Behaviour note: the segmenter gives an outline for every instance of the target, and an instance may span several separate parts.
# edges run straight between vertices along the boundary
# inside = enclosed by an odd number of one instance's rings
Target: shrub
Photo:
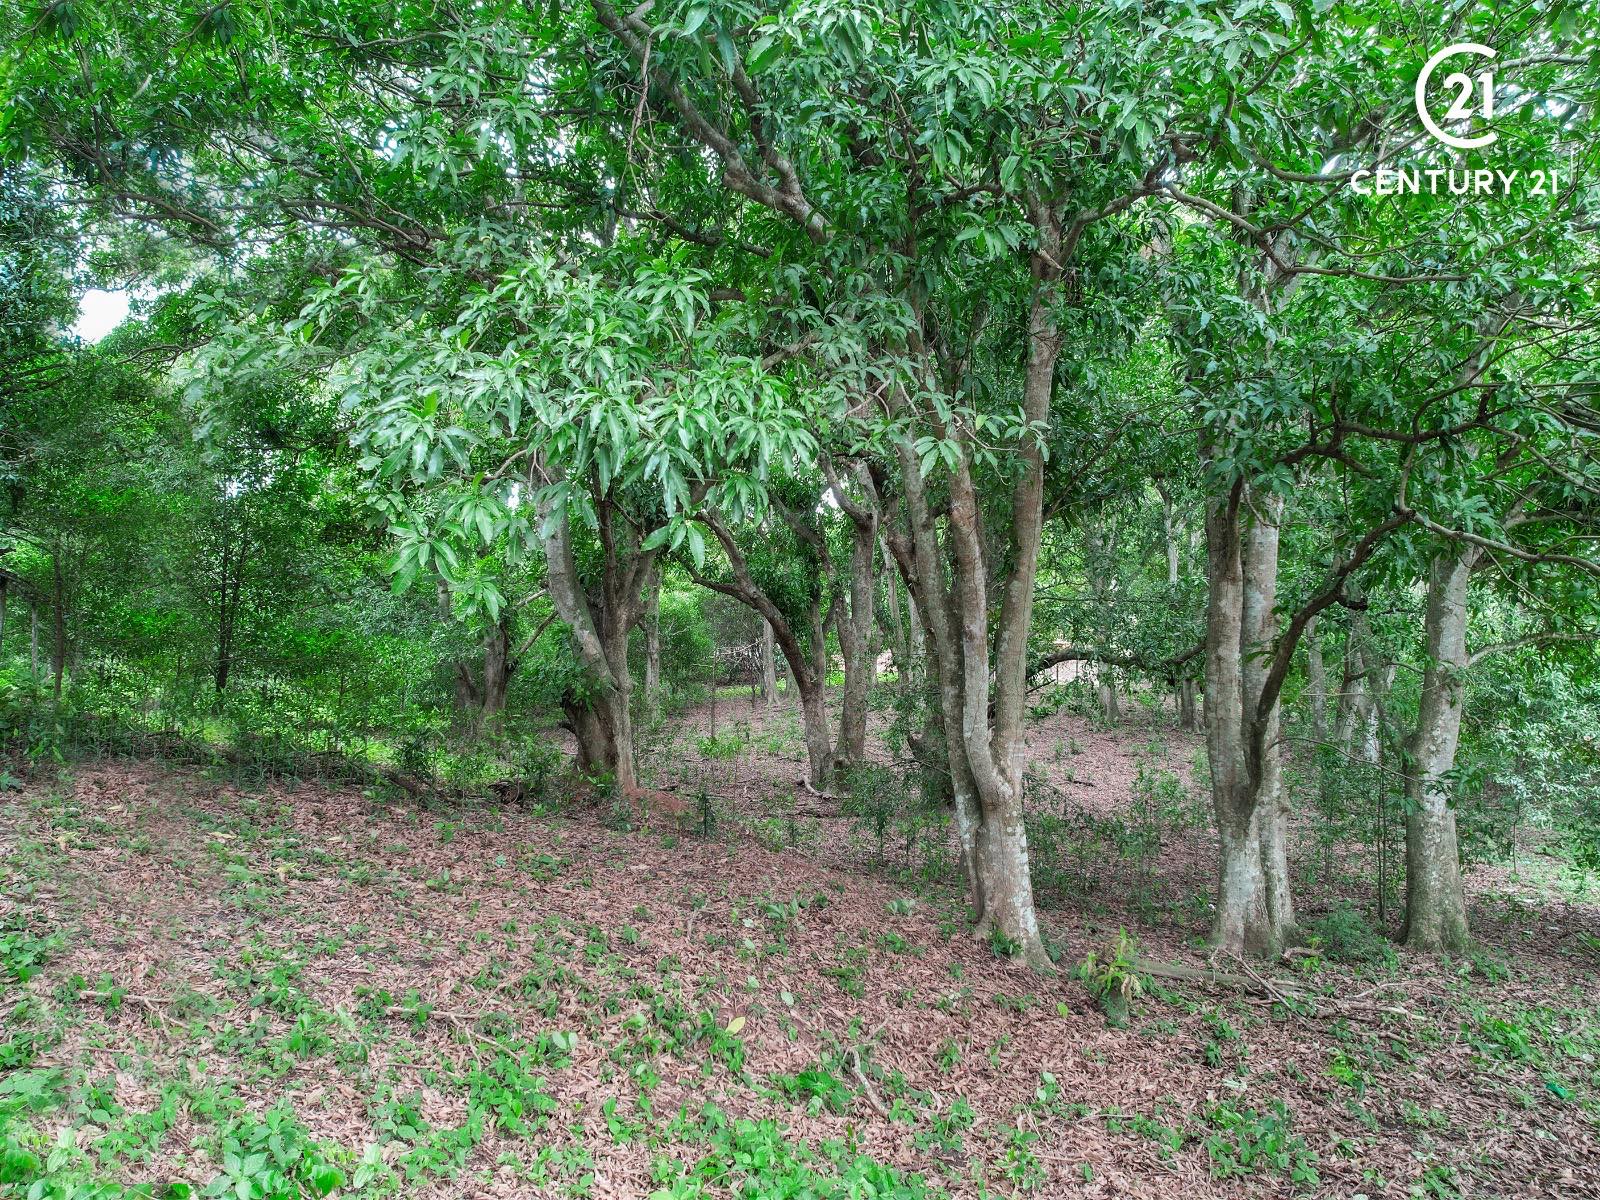
[[[1342,901],[1321,919],[1304,923],[1303,929],[1309,936],[1311,947],[1329,960],[1351,963],[1395,962],[1394,951],[1382,934],[1371,926],[1362,913],[1347,901]]]

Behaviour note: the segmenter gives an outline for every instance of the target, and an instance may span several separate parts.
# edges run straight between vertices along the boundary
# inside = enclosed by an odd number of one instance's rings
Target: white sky
[[[109,291],[91,288],[83,296],[80,302],[78,319],[71,328],[72,333],[87,342],[93,343],[98,341],[115,328],[127,317],[130,305],[130,294],[127,290]]]

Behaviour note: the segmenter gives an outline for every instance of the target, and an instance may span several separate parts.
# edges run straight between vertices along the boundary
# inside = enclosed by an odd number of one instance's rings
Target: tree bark
[[[771,708],[777,704],[777,652],[774,634],[771,624],[763,617],[761,623],[761,690],[763,701],[766,707]]]
[[[1001,593],[991,641],[990,564],[973,475],[971,439],[930,412],[918,414],[943,438],[956,442],[961,450],[950,470],[945,542],[949,557],[941,552],[918,458],[908,437],[897,439],[910,537],[896,557],[926,625],[945,723],[958,839],[969,874],[977,931],[1037,970],[1051,969],[1035,913],[1023,805],[1023,728],[1029,672],[1027,645],[1042,536],[1044,501],[1043,449],[1034,437],[1026,437],[1016,452],[1016,479],[1012,492],[1008,571],[994,573]],[[1063,344],[1055,315],[1061,264],[1071,252],[1055,214],[1035,201],[1029,211],[1039,240],[1029,262],[1035,285],[1027,314],[1023,414],[1031,429],[1047,422],[1053,397],[1054,369]],[[908,397],[896,392],[895,403],[904,406]],[[911,349],[922,357],[920,339]]]
[[[605,495],[593,497],[603,554],[600,579],[591,591],[580,580],[571,543],[570,524],[565,507],[555,511],[552,500],[543,501],[540,514],[547,565],[548,591],[558,613],[571,631],[578,657],[590,676],[590,690],[581,702],[573,697],[563,703],[579,744],[579,766],[588,772],[606,775],[623,795],[638,785],[636,755],[631,707],[633,684],[627,653],[629,636],[643,612],[642,590],[656,563],[657,550],[640,550],[640,543],[647,532],[635,530],[627,519],[618,520],[614,502]]]
[[[1313,618],[1308,624],[1304,634],[1307,652],[1307,689],[1313,737],[1319,745],[1327,740],[1327,677],[1320,639],[1317,630],[1320,618]]]
[[[1336,707],[1333,734],[1334,743],[1348,756],[1357,752],[1356,742],[1362,723],[1370,710],[1368,691],[1369,670],[1368,655],[1370,636],[1370,623],[1366,613],[1358,609],[1353,613],[1346,639],[1341,688]]]
[[[1212,497],[1207,506],[1208,600],[1205,696],[1207,741],[1220,850],[1216,913],[1211,938],[1214,948],[1234,954],[1279,952],[1295,936],[1285,840],[1287,819],[1279,765],[1277,705],[1261,711],[1267,667],[1264,652],[1275,634],[1280,502],[1251,492],[1241,481],[1225,495]]]
[[[510,612],[502,612],[501,618],[488,632],[484,645],[483,678],[480,712],[480,722],[485,725],[492,725],[498,722],[504,712],[508,695],[510,678],[512,670]]]
[[[568,695],[562,699],[562,707],[578,745],[577,764],[579,771],[586,776],[599,776],[614,775],[618,754],[616,743],[606,719],[606,709]]]
[[[1192,679],[1185,678],[1180,680],[1178,689],[1179,721],[1182,728],[1191,731],[1198,731],[1201,727],[1201,722],[1195,684]]]
[[[645,586],[642,620],[645,648],[643,690],[643,700],[648,709],[654,711],[660,703],[661,670],[660,601],[662,581],[660,568],[657,564]]]
[[[866,759],[866,713],[874,670],[871,639],[875,618],[875,584],[874,567],[879,531],[879,516],[877,498],[865,470],[858,472],[859,481],[868,498],[860,505],[849,497],[830,469],[830,482],[835,498],[851,523],[851,554],[847,609],[839,613],[836,623],[844,672],[844,683],[835,760],[838,766],[860,763]]]
[[[1459,953],[1469,948],[1471,941],[1461,876],[1455,814],[1448,777],[1454,767],[1464,706],[1464,673],[1468,664],[1466,641],[1468,584],[1478,551],[1449,547],[1431,562],[1425,625],[1427,656],[1416,728],[1409,741],[1411,763],[1407,773],[1406,915],[1401,940],[1415,950]]]

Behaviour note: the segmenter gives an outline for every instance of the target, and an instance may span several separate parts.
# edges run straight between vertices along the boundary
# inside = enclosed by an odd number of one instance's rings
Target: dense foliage
[[[1482,5],[1439,22],[1499,53],[1493,146],[1457,154],[1418,131],[1410,92],[1440,30],[1390,2],[812,5],[248,4],[125,7],[53,0],[7,13],[0,318],[4,336],[4,669],[8,719],[37,756],[81,717],[251,752],[341,754],[415,782],[447,767],[479,785],[523,770],[548,781],[558,723],[575,737],[578,770],[632,796],[652,721],[731,679],[791,680],[804,709],[807,790],[821,793],[867,764],[867,707],[893,707],[892,736],[950,818],[979,933],[1044,968],[1027,855],[1026,722],[1044,672],[1069,667],[1109,720],[1131,696],[1204,726],[1221,861],[1213,938],[1223,951],[1278,950],[1298,939],[1285,833],[1297,812],[1363,839],[1369,771],[1405,851],[1379,868],[1379,896],[1403,860],[1407,941],[1423,949],[1466,945],[1461,856],[1505,852],[1528,822],[1557,822],[1580,862],[1594,863],[1593,746],[1578,715],[1593,711],[1597,493],[1594,4]],[[77,294],[94,283],[143,288],[134,320],[94,346],[65,333]],[[1516,161],[1521,182],[1495,191],[1451,186]],[[1370,187],[1378,168],[1434,181],[1410,194]]]

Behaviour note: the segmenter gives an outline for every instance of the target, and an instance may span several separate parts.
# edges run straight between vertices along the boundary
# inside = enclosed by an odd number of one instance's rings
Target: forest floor
[[[714,828],[629,827],[602,806],[425,805],[313,782],[244,784],[190,768],[135,762],[83,763],[0,800],[5,896],[0,908],[0,1195],[79,1195],[69,1185],[110,1180],[155,1196],[854,1196],[1600,1196],[1600,900],[1563,884],[1557,862],[1530,850],[1516,872],[1484,868],[1471,876],[1479,951],[1456,961],[1397,955],[1340,906],[1343,856],[1368,850],[1300,843],[1306,904],[1322,953],[1258,969],[1277,994],[1156,980],[1123,1028],[1111,1028],[1070,968],[1124,927],[1151,958],[1202,966],[1211,846],[1190,785],[1194,741],[1147,712],[1112,731],[1060,712],[1036,722],[1030,737],[1045,845],[1034,845],[1048,936],[1063,954],[1059,977],[1034,976],[967,935],[943,837],[912,822],[904,806],[840,805],[799,792],[797,714],[725,701],[657,733],[646,762],[685,797],[705,792]]]

